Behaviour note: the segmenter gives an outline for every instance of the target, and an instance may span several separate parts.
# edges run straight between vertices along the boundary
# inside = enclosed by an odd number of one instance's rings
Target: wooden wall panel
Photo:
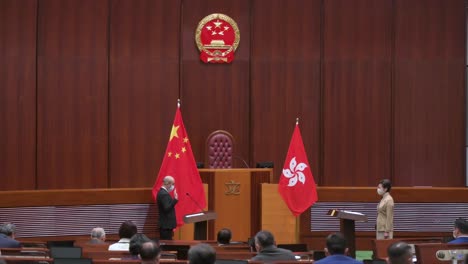
[[[152,0],[113,0],[111,5],[110,44],[110,91],[109,96],[110,112],[109,151],[110,187],[138,187],[153,186],[166,148],[176,109],[179,85],[179,55],[180,1]]]
[[[0,190],[35,189],[36,129],[36,23],[37,0],[6,0],[0,2],[0,134],[0,174],[3,180],[0,186]]]
[[[244,167],[242,158],[249,162],[250,145],[249,131],[250,127],[249,112],[250,48],[250,5],[248,0],[192,0],[183,2],[182,20],[181,81],[180,94],[182,101],[182,111],[187,132],[191,140],[196,161],[205,161],[205,140],[213,131],[221,129],[229,131],[235,139],[234,155],[235,153],[234,167]],[[199,58],[199,52],[196,46],[194,37],[196,28],[201,20],[212,13],[220,13],[225,14],[235,20],[240,31],[240,43],[235,54],[235,60],[230,64],[205,64]]]
[[[324,1],[324,48],[323,85],[324,93],[323,98],[324,140],[324,172],[322,185],[347,186],[371,186],[376,184],[380,178],[390,178],[391,136],[391,85],[392,17],[392,0],[386,0],[379,1],[369,0],[348,1],[344,0]]]
[[[76,0],[72,1],[44,0],[39,2],[38,15],[38,59],[37,102],[38,106],[37,121],[37,180],[39,189],[60,188],[92,188],[107,187],[108,107],[107,55],[108,37],[108,12],[109,4],[107,0]]]
[[[461,0],[445,1],[441,0],[419,1],[396,0],[395,35],[395,170],[394,183],[401,186],[431,185],[436,186],[464,186],[465,160],[464,148],[465,142],[465,30],[465,1]]]
[[[274,181],[277,181],[281,172],[292,135],[296,118],[300,117],[300,126],[306,150],[313,173],[317,181],[320,174],[320,113],[321,109],[320,94],[320,48],[321,0],[303,0],[299,1],[281,0],[254,0],[252,6],[251,91],[251,163],[262,161],[273,161],[275,166]]]

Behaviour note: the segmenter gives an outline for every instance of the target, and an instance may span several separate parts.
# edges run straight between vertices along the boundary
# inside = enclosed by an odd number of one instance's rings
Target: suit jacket
[[[314,261],[315,264],[330,264],[334,263],[353,264],[361,264],[364,262],[359,261],[347,256],[339,254],[337,254],[328,256],[327,257],[317,261],[316,262]]]
[[[459,237],[447,243],[448,244],[461,244],[468,243],[468,237]]]
[[[377,216],[376,229],[377,231],[388,232],[392,232],[393,230],[393,225],[394,205],[394,201],[390,194],[391,193],[386,192],[383,196],[380,202],[377,207]]]
[[[4,234],[1,234],[0,232],[0,248],[19,248],[21,247],[20,242],[9,237]]]
[[[159,213],[159,227],[165,229],[172,229],[177,226],[175,210],[175,206],[179,200],[173,199],[165,188],[161,187],[157,195],[157,202]]]
[[[296,260],[295,256],[292,252],[292,251],[286,249],[278,248],[275,246],[270,246],[264,248],[254,257],[250,260],[254,261],[271,262],[279,260]]]

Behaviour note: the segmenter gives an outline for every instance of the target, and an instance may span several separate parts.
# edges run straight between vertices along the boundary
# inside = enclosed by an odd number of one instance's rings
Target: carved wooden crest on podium
[[[240,33],[236,22],[227,15],[215,13],[207,16],[200,21],[196,30],[195,37],[195,41],[200,52],[200,59],[206,63],[230,63],[234,58],[234,53],[238,46],[240,41]]]

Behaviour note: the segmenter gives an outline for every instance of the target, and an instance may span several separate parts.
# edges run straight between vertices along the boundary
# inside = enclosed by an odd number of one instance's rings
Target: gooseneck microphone
[[[192,202],[196,204],[196,205],[201,211],[202,212],[204,213],[205,211],[193,197],[187,192],[186,191],[186,195],[192,200]]]
[[[245,168],[249,168],[249,166],[245,159],[244,159],[240,156],[235,154],[231,155],[235,158],[236,158],[242,161],[245,166]]]

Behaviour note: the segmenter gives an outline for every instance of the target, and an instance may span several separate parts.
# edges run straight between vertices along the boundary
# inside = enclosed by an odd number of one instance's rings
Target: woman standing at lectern
[[[391,183],[389,179],[385,179],[380,181],[378,185],[377,192],[382,198],[379,203],[377,207],[376,233],[376,239],[393,239],[393,225],[394,205],[394,201],[390,194],[391,187]]]

